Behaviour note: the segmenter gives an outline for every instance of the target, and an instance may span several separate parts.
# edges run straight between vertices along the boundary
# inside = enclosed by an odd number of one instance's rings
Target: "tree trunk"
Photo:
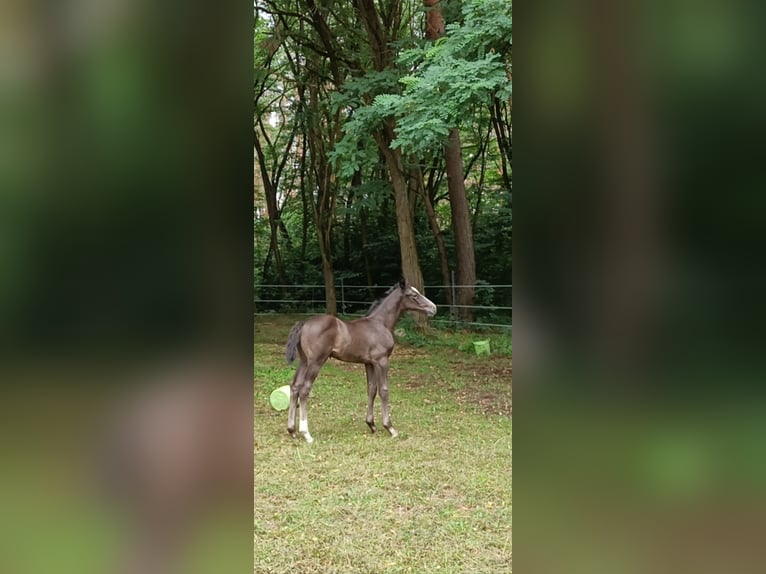
[[[394,120],[385,120],[382,130],[373,134],[386,163],[393,187],[396,207],[396,216],[400,247],[402,274],[416,288],[423,290],[423,279],[416,247],[412,210],[407,183],[405,179],[400,149],[392,150],[390,145],[395,136]],[[375,69],[380,72],[392,68],[394,64],[391,46],[398,38],[398,27],[401,20],[402,6],[400,2],[391,3],[389,11],[382,14],[374,0],[352,0],[366,31],[372,51],[372,58]],[[421,314],[415,314],[415,321],[422,327],[427,319]]]
[[[472,322],[476,277],[474,247],[470,215],[463,176],[463,165],[461,144],[459,131],[457,127],[450,129],[448,141],[445,147],[445,159],[449,197],[452,213],[452,227],[455,241],[457,282],[456,295],[459,319]],[[426,34],[428,39],[434,41],[443,36],[445,31],[444,21],[441,13],[440,0],[423,0],[426,7]]]
[[[326,313],[332,315],[337,314],[337,302],[334,279],[334,270],[332,256],[331,230],[332,222],[331,214],[327,214],[327,209],[324,203],[326,195],[330,190],[323,189],[324,185],[319,185],[319,197],[316,203],[312,201],[314,219],[316,226],[319,250],[322,263],[322,270],[325,290],[326,308]],[[315,159],[312,153],[312,164]]]
[[[370,298],[374,298],[374,294],[372,288],[373,281],[370,263],[368,253],[368,248],[367,215],[366,209],[362,208],[360,211],[361,235],[361,243],[363,258],[365,269],[365,274],[367,281],[367,288]]]
[[[344,219],[343,237],[344,251],[344,260],[346,268],[350,268],[352,264],[351,261],[351,210],[353,203],[356,190],[362,185],[362,176],[361,172],[357,170],[354,173],[351,180],[351,186],[348,192],[346,204],[346,209]]]
[[[452,298],[452,292],[450,288],[451,282],[451,277],[447,252],[443,236],[439,227],[435,211],[427,192],[423,191],[422,196],[433,235],[436,242],[438,251],[443,284],[445,287],[448,307],[452,307],[453,303]]]
[[[407,186],[402,168],[401,153],[397,150],[391,150],[387,145],[384,153],[391,178],[395,201],[397,225],[400,243],[400,252],[402,267],[402,273],[407,280],[419,290],[423,290],[423,279],[416,247],[413,220]]]
[[[325,290],[326,306],[326,313],[332,315],[337,315],[337,299],[334,278],[334,271],[332,259],[332,249],[327,237],[323,237],[320,232],[320,239],[319,243],[322,262],[323,277]]]
[[[496,98],[493,104],[489,107],[492,125],[495,133],[501,161],[501,173],[507,189],[511,190],[511,179],[510,168],[512,160],[512,146],[510,128],[507,122],[510,118],[510,113],[505,113],[504,107],[501,101]]]
[[[480,158],[480,175],[477,187],[477,191],[476,206],[474,210],[472,221],[472,229],[476,229],[480,215],[485,177],[487,160],[486,152],[492,130],[491,121],[490,123],[486,137],[482,140],[479,152],[472,160],[472,162]],[[471,169],[471,164],[469,164],[468,171]],[[463,175],[467,178],[467,173]]]
[[[444,22],[441,12],[441,0],[423,0],[426,11],[426,37],[430,40],[435,40],[443,36],[445,31]]]
[[[445,159],[449,196],[452,214],[452,227],[455,240],[456,262],[456,278],[458,285],[456,289],[456,301],[459,319],[466,321],[472,321],[476,278],[474,246],[469,209],[465,189],[463,174],[463,167],[459,131],[456,127],[450,130]]]
[[[303,270],[302,281],[305,281],[305,265],[308,237],[308,231],[310,219],[310,215],[309,204],[307,195],[306,170],[306,134],[304,133],[302,138],[302,142],[300,176],[300,189],[302,205],[302,225],[301,248],[301,261],[303,265]]]
[[[327,196],[332,193],[328,185],[329,181],[319,176],[324,168],[320,167],[317,179],[324,179],[323,183],[318,183],[318,197],[316,203],[312,202],[317,232],[319,250],[322,263],[322,269],[325,289],[326,307],[326,313],[332,315],[337,314],[337,301],[334,280],[332,241],[332,209],[330,200]],[[315,157],[312,153],[312,164]]]
[[[312,200],[312,206],[317,230],[318,242],[322,264],[326,303],[326,313],[332,315],[337,314],[337,300],[334,279],[332,235],[337,187],[334,182],[330,167],[325,144],[327,140],[334,141],[333,134],[322,129],[319,90],[319,85],[316,83],[309,86],[309,97],[308,104],[312,114],[307,126],[308,140],[310,156],[311,173],[315,180],[315,185],[310,188],[318,190],[316,200]]]
[[[407,184],[404,175],[400,150],[391,150],[390,143],[393,139],[393,126],[391,121],[387,121],[383,134],[378,134],[378,143],[384,155],[390,176],[394,193],[397,225],[400,247],[402,274],[413,286],[422,291],[423,287],[423,279],[416,247],[413,219]],[[417,323],[421,326],[425,324],[425,316],[416,313],[415,318]]]
[[[267,207],[270,227],[270,253],[273,253],[279,280],[283,286],[287,284],[286,276],[284,266],[279,248],[278,238],[279,218],[279,213],[277,205],[276,191],[273,186],[271,178],[266,165],[265,155],[257,135],[254,139],[254,143],[258,159]],[[268,254],[263,272],[265,277],[269,260]]]

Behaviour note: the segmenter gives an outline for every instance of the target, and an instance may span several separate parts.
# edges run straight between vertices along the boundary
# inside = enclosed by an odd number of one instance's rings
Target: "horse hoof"
[[[392,427],[387,429],[389,432],[392,438],[394,438],[398,437],[399,433]]]
[[[295,439],[299,438],[298,437],[298,436],[294,429],[288,429],[287,431],[290,436]]]
[[[375,424],[371,422],[368,422],[367,424],[369,428],[371,433],[375,433],[377,429],[376,428]]]

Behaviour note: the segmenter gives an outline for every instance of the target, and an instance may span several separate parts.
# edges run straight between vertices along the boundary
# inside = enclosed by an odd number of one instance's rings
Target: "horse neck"
[[[369,315],[369,318],[379,320],[392,332],[398,320],[401,313],[400,307],[401,294],[393,293],[382,301],[378,307]]]

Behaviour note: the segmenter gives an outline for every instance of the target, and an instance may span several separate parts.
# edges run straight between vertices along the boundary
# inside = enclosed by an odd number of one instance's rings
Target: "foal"
[[[286,349],[286,358],[289,364],[293,362],[297,353],[301,360],[291,383],[291,394],[287,430],[295,439],[295,413],[300,400],[300,418],[299,431],[308,443],[314,442],[308,429],[307,403],[311,387],[325,361],[330,357],[346,362],[365,363],[368,389],[368,404],[366,421],[372,433],[376,431],[373,414],[373,409],[376,393],[381,396],[383,425],[394,438],[398,435],[391,422],[389,411],[388,362],[394,347],[393,329],[403,311],[416,311],[425,313],[430,317],[436,314],[436,305],[402,279],[399,284],[391,288],[383,298],[375,303],[365,317],[347,322],[330,315],[316,316],[295,325],[290,333]]]

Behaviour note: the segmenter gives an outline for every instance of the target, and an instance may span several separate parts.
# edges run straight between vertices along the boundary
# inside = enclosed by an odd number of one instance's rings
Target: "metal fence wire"
[[[465,326],[512,329],[512,284],[500,285],[477,282],[477,285],[428,285],[424,287],[425,295],[439,307],[437,315],[429,322],[438,325]],[[278,313],[307,314],[318,314],[326,312],[325,303],[325,286],[312,284],[294,285],[263,284],[255,286],[255,315]],[[335,285],[339,315],[363,316],[374,301],[381,297],[389,289],[391,285],[350,285],[341,280]],[[454,304],[460,289],[474,288],[474,305],[460,305]],[[471,308],[472,321],[460,321],[458,308]],[[448,303],[451,294],[452,305]]]

